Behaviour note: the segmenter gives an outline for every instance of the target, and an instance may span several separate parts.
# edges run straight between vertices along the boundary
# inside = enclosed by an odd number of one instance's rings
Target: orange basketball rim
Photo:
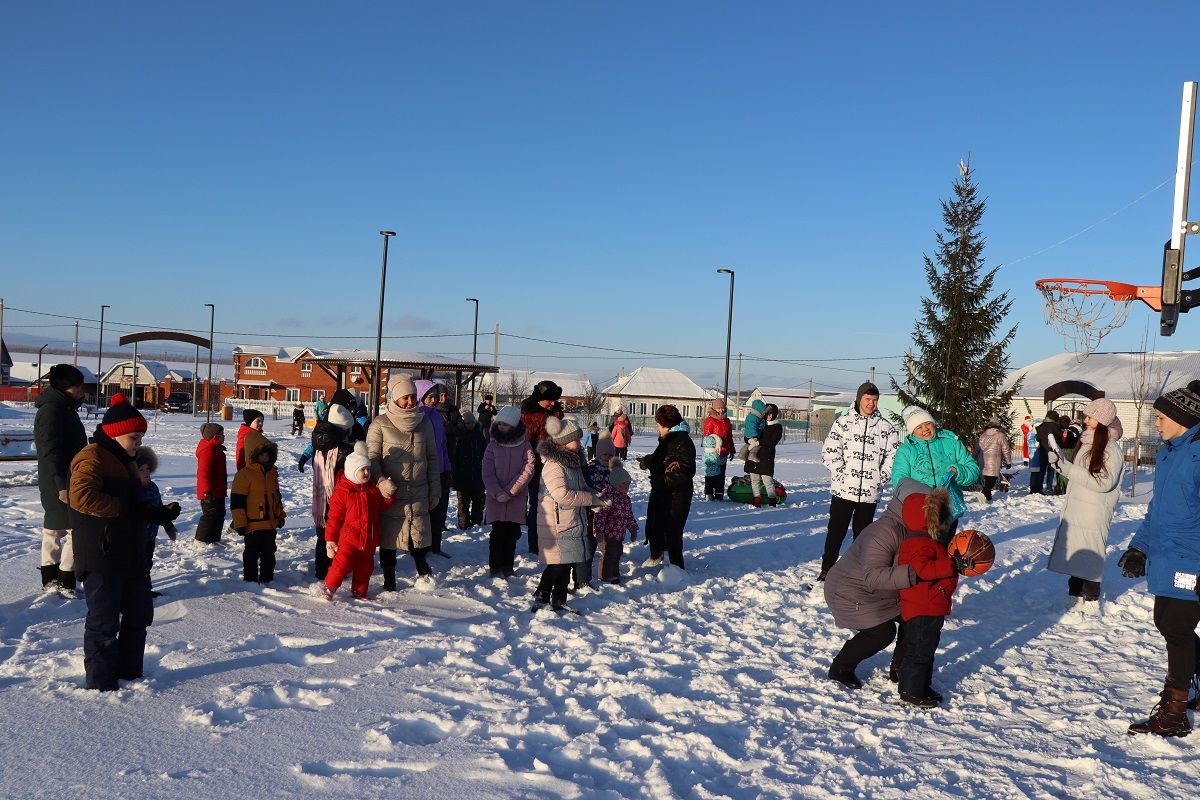
[[[1047,278],[1038,280],[1034,283],[1040,292],[1056,292],[1060,294],[1103,295],[1116,302],[1128,302],[1139,300],[1155,311],[1161,311],[1161,305],[1162,285],[1142,286],[1116,281],[1074,278]]]

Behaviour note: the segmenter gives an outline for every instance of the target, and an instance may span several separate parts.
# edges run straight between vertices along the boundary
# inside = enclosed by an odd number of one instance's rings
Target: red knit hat
[[[902,508],[902,519],[906,529],[913,531],[924,531],[927,527],[925,504],[927,493],[912,493],[905,498]]]
[[[127,397],[122,393],[117,393],[110,398],[110,406],[104,414],[100,427],[112,439],[126,434],[146,431],[148,426],[146,420],[136,408],[128,402]]]

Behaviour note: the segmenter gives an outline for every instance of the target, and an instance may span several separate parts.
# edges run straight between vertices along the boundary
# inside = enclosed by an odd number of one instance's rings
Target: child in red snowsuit
[[[943,525],[949,518],[949,496],[944,488],[937,488],[926,494],[912,494],[905,499],[902,514],[907,533],[899,548],[897,564],[910,566],[917,580],[914,585],[899,592],[902,627],[901,638],[896,647],[892,665],[892,675],[898,677],[900,699],[907,704],[929,709],[937,705],[943,697],[932,688],[933,663],[945,617],[949,615],[960,572],[972,566],[956,554],[952,557],[938,538]]]
[[[628,491],[632,479],[618,458],[614,457],[609,460],[610,471],[607,486],[601,490],[600,497],[611,501],[611,506],[599,509],[594,516],[594,532],[602,555],[601,564],[601,581],[619,585],[620,561],[623,550],[623,541],[627,531],[631,536],[631,541],[635,541],[638,531],[638,525],[632,509]]]
[[[332,560],[325,579],[324,594],[327,599],[331,599],[348,574],[352,574],[351,591],[354,598],[365,598],[374,565],[375,552],[380,543],[380,513],[392,505],[395,486],[387,478],[377,485],[372,482],[370,460],[357,452],[346,457],[342,476],[338,476],[334,490],[329,500],[325,531],[327,553]]]

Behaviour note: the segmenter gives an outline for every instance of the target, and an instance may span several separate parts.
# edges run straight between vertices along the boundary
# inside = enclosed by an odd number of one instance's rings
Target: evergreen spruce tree
[[[942,203],[944,231],[936,235],[937,248],[933,257],[923,256],[931,297],[922,297],[922,310],[913,330],[913,350],[903,366],[903,384],[898,384],[893,376],[892,385],[903,404],[925,407],[943,428],[953,431],[966,442],[974,442],[988,420],[997,417],[1010,432],[1013,428],[1009,405],[1021,381],[1006,391],[999,390],[1009,371],[1007,349],[1017,330],[1016,324],[997,339],[997,334],[1012,306],[1006,291],[992,296],[997,267],[985,271],[983,253],[985,240],[979,229],[987,202],[979,197],[969,162],[960,162],[960,177],[953,186],[954,198]]]

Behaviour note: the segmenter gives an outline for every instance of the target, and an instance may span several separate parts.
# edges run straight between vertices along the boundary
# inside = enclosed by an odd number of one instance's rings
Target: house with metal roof
[[[1094,353],[1080,360],[1072,353],[1060,353],[1012,371],[1002,386],[1005,390],[1023,377],[1022,387],[1010,406],[1017,428],[1026,415],[1039,420],[1050,409],[1072,416],[1078,415],[1092,398],[1105,397],[1114,402],[1127,439],[1131,439],[1137,425],[1138,386],[1141,382],[1142,352],[1127,352]],[[1153,427],[1152,402],[1161,394],[1200,377],[1200,350],[1147,353],[1146,385],[1139,432],[1144,443],[1157,441],[1157,434]]]
[[[623,408],[638,429],[649,427],[655,413],[660,406],[668,404],[675,405],[693,428],[706,417],[708,404],[715,395],[711,392],[702,388],[682,372],[673,368],[640,367],[627,376],[619,377],[617,381],[603,390],[603,413],[609,417],[619,408]]]

